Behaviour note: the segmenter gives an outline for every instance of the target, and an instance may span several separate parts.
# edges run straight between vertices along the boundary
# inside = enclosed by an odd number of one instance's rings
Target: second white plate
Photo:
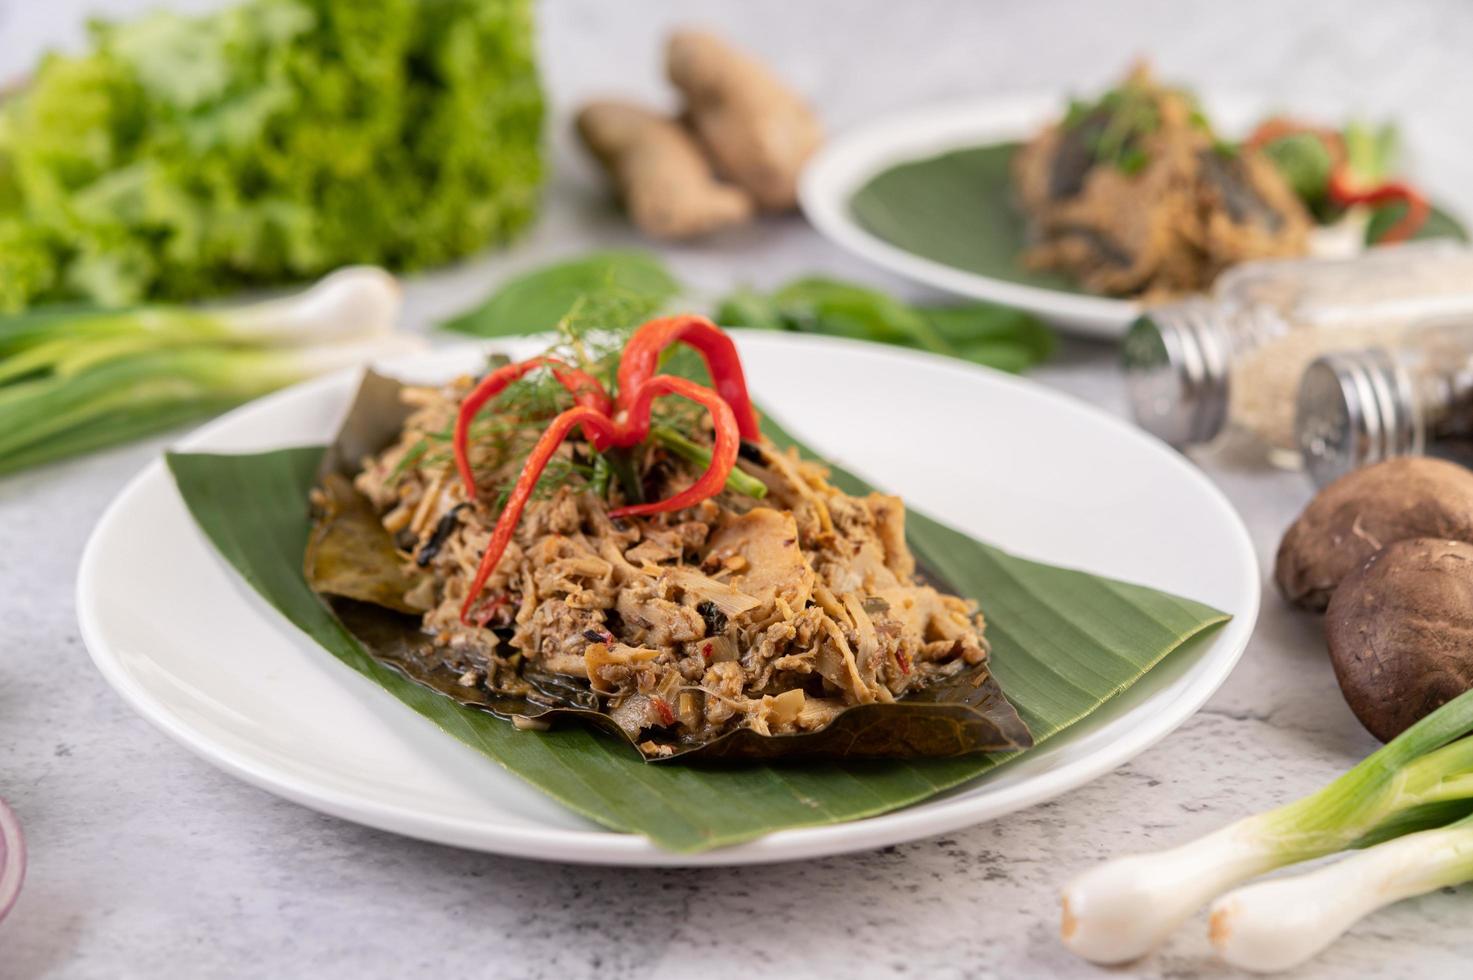
[[[88,544],[79,574],[78,607],[83,636],[99,670],[136,710],[184,746],[241,779],[330,814],[419,838],[524,857],[595,863],[658,865],[730,864],[806,858],[892,844],[988,820],[1055,796],[1122,764],[1188,718],[1227,677],[1251,634],[1259,605],[1258,567],[1246,530],[1219,491],[1190,463],[1119,419],[1026,381],[931,356],[852,342],[792,335],[743,335],[738,339],[756,397],[807,444],[963,530],[1024,555],[1170,590],[1234,614],[1231,623],[1188,644],[1086,721],[975,782],[910,809],[842,825],[784,831],[744,845],[691,856],[661,852],[642,837],[607,831],[574,815],[451,737],[327,654],[267,606],[218,554],[195,526],[161,461],[148,466],[108,509]],[[212,423],[179,443],[182,450],[233,453],[328,441],[356,388],[356,375],[340,374],[270,396]],[[436,380],[477,368],[486,350],[472,344],[379,367],[410,380]]]

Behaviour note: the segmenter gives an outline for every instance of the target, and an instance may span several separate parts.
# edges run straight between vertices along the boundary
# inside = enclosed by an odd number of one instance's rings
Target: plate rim
[[[664,851],[640,835],[603,829],[519,828],[441,814],[429,814],[382,801],[367,800],[252,759],[197,732],[132,677],[108,642],[97,608],[99,554],[113,524],[120,522],[138,497],[163,490],[184,508],[161,457],[151,461],[122,488],[90,533],[80,561],[75,595],[80,632],[92,661],[109,685],[144,719],[197,756],[249,784],[332,816],[418,839],[511,856],[581,864],[683,867],[766,863],[820,857],[879,847],[948,832],[994,819],[1063,794],[1117,768],[1182,725],[1215,693],[1240,660],[1256,625],[1260,599],[1259,565],[1251,538],[1236,510],[1217,486],[1188,460],[1117,416],[1077,398],[1026,380],[926,353],[887,348],[848,339],[820,337],[762,337],[752,341],[854,348],[875,356],[916,360],[968,377],[981,370],[989,382],[1015,388],[1087,414],[1140,442],[1143,450],[1164,455],[1186,478],[1198,484],[1232,531],[1243,577],[1239,585],[1247,605],[1213,635],[1200,658],[1214,666],[1195,685],[1112,743],[991,796],[943,800],[843,823],[778,831],[746,843],[693,854]],[[210,440],[248,415],[269,413],[282,403],[307,398],[342,385],[348,398],[359,369],[349,369],[296,385],[246,404],[197,428],[175,442],[174,450],[208,451]],[[504,342],[473,342],[448,345],[374,365],[392,373],[418,361],[444,359],[508,345]],[[286,628],[297,628],[262,601],[262,605]],[[220,562],[224,561],[205,538],[202,543]],[[191,519],[191,533],[204,537]]]

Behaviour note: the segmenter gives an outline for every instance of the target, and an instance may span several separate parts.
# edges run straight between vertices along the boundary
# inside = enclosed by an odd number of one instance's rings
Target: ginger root
[[[667,51],[668,76],[686,99],[688,120],[720,174],[748,191],[765,211],[785,211],[795,207],[799,172],[823,139],[820,123],[805,103],[764,66],[711,34],[694,31],[679,31],[671,36]]]
[[[615,100],[590,103],[579,112],[576,123],[581,139],[614,178],[631,219],[644,233],[659,239],[681,239],[695,237],[748,221],[754,210],[753,202],[745,191],[718,181],[691,134],[674,119],[636,105]]]

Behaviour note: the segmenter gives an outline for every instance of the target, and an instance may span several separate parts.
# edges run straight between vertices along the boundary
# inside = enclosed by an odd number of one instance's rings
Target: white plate
[[[779,832],[749,844],[688,857],[658,851],[642,837],[606,831],[572,814],[440,730],[322,650],[267,606],[212,548],[189,516],[161,461],[146,467],[105,513],[84,552],[77,605],[84,639],[103,675],[136,710],[187,748],[249,783],[334,815],[424,839],[519,856],[593,863],[680,865],[777,861],[876,847],[956,829],[1051,798],[1121,764],[1186,720],[1227,677],[1251,634],[1260,598],[1257,565],[1247,532],[1223,496],[1190,463],[1120,420],[1032,383],[922,354],[818,337],[743,335],[739,341],[756,397],[807,443],[956,526],[1025,555],[1168,589],[1235,614],[1233,622],[1179,651],[1104,710],[1015,762],[940,798],[896,813],[836,826]],[[356,375],[340,374],[264,398],[205,427],[179,443],[184,451],[247,452],[329,440],[356,387]],[[484,348],[462,345],[383,366],[402,378],[431,381],[476,368]]]
[[[1072,332],[1111,339],[1122,337],[1141,307],[1133,301],[1078,294],[1001,280],[962,269],[911,253],[870,233],[854,217],[849,205],[855,193],[877,174],[896,165],[935,156],[957,149],[1026,139],[1062,114],[1066,99],[1056,93],[998,99],[906,111],[869,123],[831,139],[807,165],[800,180],[799,197],[804,214],[821,233],[841,246],[892,271],[928,285],[971,298],[995,302],[1031,311]],[[1253,100],[1238,98],[1206,99],[1210,116],[1221,133],[1244,132],[1260,114]]]

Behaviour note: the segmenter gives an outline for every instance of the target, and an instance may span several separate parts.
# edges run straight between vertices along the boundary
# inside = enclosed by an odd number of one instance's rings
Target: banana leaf
[[[961,149],[891,167],[870,178],[852,197],[849,208],[857,222],[873,235],[901,249],[953,267],[1000,280],[1068,292],[1082,291],[1070,278],[1059,273],[1026,268],[1020,259],[1028,244],[1028,220],[1014,204],[1011,182],[1011,161],[1019,146],[1014,142]]]
[[[1083,292],[1070,278],[1059,273],[1025,268],[1020,259],[1028,244],[1027,221],[1015,204],[1011,181],[1011,162],[1019,143],[1000,143],[953,150],[939,155],[898,164],[873,176],[850,199],[850,210],[857,222],[876,237],[915,255],[991,278],[1065,292]],[[1437,208],[1416,238],[1448,237],[1467,241],[1467,232],[1445,209]],[[1377,214],[1368,235],[1371,242],[1399,216],[1394,207]]]
[[[485,711],[460,705],[369,655],[339,614],[353,615],[350,605],[330,609],[307,584],[300,561],[313,529],[306,496],[319,479],[325,448],[303,447],[251,455],[170,454],[167,459],[182,498],[207,537],[255,590],[325,650],[446,731],[579,814],[611,830],[642,834],[664,849],[689,853],[746,841],[782,829],[838,823],[888,812],[969,782],[1019,754],[1013,751],[946,758],[810,760],[658,766],[648,764],[622,740],[582,725],[559,725],[546,732],[525,731]],[[1056,736],[1131,686],[1165,657],[1230,618],[1206,605],[1162,592],[1010,555],[913,511],[908,518],[911,545],[919,557],[962,594],[980,596],[992,646],[991,669],[1038,743]],[[848,492],[867,492],[864,482],[836,467],[831,479]],[[768,435],[783,446],[794,442],[767,417]]]
[[[350,482],[365,456],[382,450],[398,437],[407,414],[399,382],[368,372],[336,438],[327,451],[320,475],[313,528],[304,559],[304,573],[312,590],[326,597],[341,621],[372,656],[418,682],[466,706],[485,710],[505,719],[550,723],[576,720],[599,727],[643,753],[642,742],[660,747],[648,753],[651,762],[664,763],[724,759],[929,757],[1024,749],[1034,744],[1031,735],[984,662],[894,702],[850,706],[820,731],[764,736],[747,729],[735,729],[708,740],[650,738],[635,740],[603,711],[587,680],[524,670],[522,677],[532,689],[522,697],[459,683],[463,670],[449,663],[402,597],[416,584],[396,554],[394,543],[366,498]],[[950,586],[932,573],[933,584],[950,592]]]

